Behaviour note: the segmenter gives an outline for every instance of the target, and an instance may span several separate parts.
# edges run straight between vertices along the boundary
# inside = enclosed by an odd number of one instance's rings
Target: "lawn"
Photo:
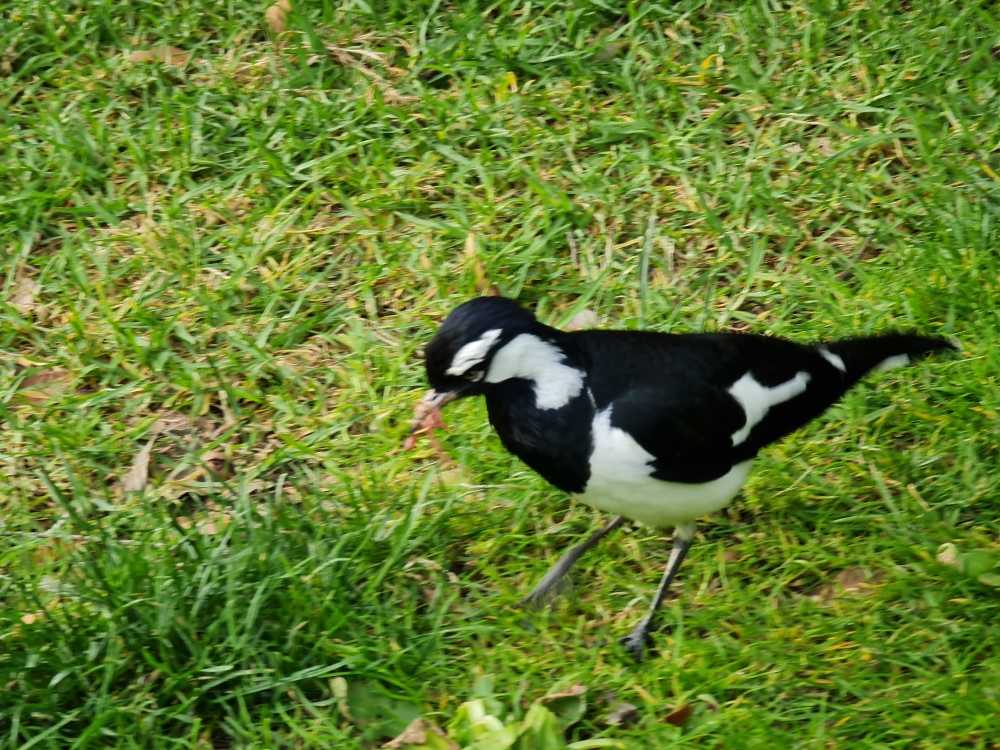
[[[998,342],[1000,335],[1000,22],[995,3],[937,0],[457,2],[446,0],[308,0],[288,14],[248,0],[7,0],[0,11],[0,684],[0,748],[375,748],[418,713],[444,727],[476,695],[499,717],[518,721],[538,698],[584,684],[588,707],[566,741],[606,738],[625,748],[998,748],[1000,704],[1000,518]],[[547,611],[525,612],[517,603],[559,554],[605,520],[551,488],[501,448],[478,401],[449,406],[442,442],[455,464],[441,463],[426,442],[404,453],[407,419],[425,387],[420,350],[451,307],[491,289],[519,300],[554,326],[590,309],[601,327],[671,331],[748,330],[805,342],[899,329],[956,337],[963,351],[869,378],[811,426],[765,451],[733,506],[702,523],[647,662],[635,666],[615,642],[644,614],[670,549],[669,532],[632,526],[601,543],[572,574],[573,584]],[[634,724],[609,725],[608,712],[622,700],[638,708]],[[693,710],[682,728],[666,720],[686,705]]]

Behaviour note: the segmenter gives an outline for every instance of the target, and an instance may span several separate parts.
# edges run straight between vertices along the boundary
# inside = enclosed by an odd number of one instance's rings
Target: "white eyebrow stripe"
[[[748,372],[729,388],[729,392],[737,401],[745,412],[746,421],[744,426],[732,434],[733,447],[745,442],[753,428],[763,420],[770,408],[785,402],[805,392],[811,377],[807,371],[800,371],[792,379],[773,387],[763,386]]]
[[[822,347],[818,350],[820,355],[838,370],[846,374],[846,367],[842,358],[838,355],[831,352],[826,347]]]
[[[453,359],[450,367],[446,370],[446,374],[458,376],[462,375],[472,367],[484,361],[494,343],[498,340],[502,333],[502,329],[492,329],[484,333],[478,340],[470,342],[459,349]]]

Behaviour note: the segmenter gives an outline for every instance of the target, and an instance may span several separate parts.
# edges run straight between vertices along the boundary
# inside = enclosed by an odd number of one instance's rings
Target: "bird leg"
[[[521,600],[521,605],[534,605],[540,603],[581,557],[604,537],[611,532],[618,528],[625,522],[625,518],[617,515],[608,521],[582,543],[572,548],[561,557],[550,569],[529,594]]]
[[[672,581],[675,576],[693,541],[695,530],[694,522],[678,525],[673,546],[667,566],[648,612],[628,636],[622,637],[619,641],[636,663],[642,661],[644,648],[650,636],[656,613],[662,602]]]

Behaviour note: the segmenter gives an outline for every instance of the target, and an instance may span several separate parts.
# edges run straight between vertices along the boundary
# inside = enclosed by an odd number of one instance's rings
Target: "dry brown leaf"
[[[35,293],[37,290],[37,284],[29,277],[21,277],[15,284],[10,300],[10,303],[20,315],[26,315],[32,311],[36,306],[35,299]]]
[[[861,567],[856,566],[843,569],[838,575],[837,580],[840,587],[846,592],[857,590],[867,579],[867,575]]]
[[[831,584],[825,584],[808,595],[811,600],[822,606],[827,606],[832,602],[835,597],[836,593],[834,586]]]
[[[139,50],[135,51],[129,55],[128,60],[134,63],[156,62],[181,66],[186,65],[192,55],[179,48],[166,45],[161,45],[145,50]]]
[[[182,413],[170,411],[160,413],[157,419],[150,428],[150,432],[155,435],[165,432],[172,433],[189,433],[193,428],[193,423],[191,419],[188,415]]]
[[[126,492],[137,492],[142,490],[146,486],[148,479],[148,471],[152,448],[156,438],[155,432],[150,439],[135,457],[132,465],[122,482],[122,489]]]
[[[963,566],[961,561],[958,556],[956,545],[949,543],[940,545],[936,558],[938,562],[948,566],[961,569]]]
[[[856,566],[843,569],[837,576],[836,585],[828,583],[821,586],[807,596],[821,606],[829,606],[841,594],[858,592],[869,578],[863,568]]]
[[[434,724],[430,722],[425,722],[423,718],[419,717],[412,721],[400,735],[386,743],[381,747],[391,750],[400,750],[407,745],[426,745],[428,732],[433,732],[446,741],[449,750],[460,750],[459,746]]]
[[[630,41],[626,40],[616,40],[606,44],[596,51],[594,55],[594,60],[598,62],[607,62],[617,57],[623,52],[628,49],[630,45]]]
[[[34,623],[38,618],[39,620],[39,615],[33,613],[29,613],[24,615],[20,618],[21,622],[27,625]]]
[[[217,450],[209,450],[202,454],[200,458],[214,478],[227,478],[229,466],[228,460],[225,454]]]
[[[437,480],[443,487],[450,488],[455,486],[464,480],[464,476],[460,466],[453,468],[445,468],[438,473]],[[449,457],[445,454],[443,458],[438,460],[445,466],[454,466],[454,460]],[[444,460],[450,461],[448,464],[444,464]]]
[[[288,13],[291,11],[291,4],[289,0],[277,0],[279,1],[265,10],[265,24],[269,32],[276,36],[281,35],[286,30]]]
[[[610,726],[629,726],[638,722],[640,718],[640,712],[636,706],[627,702],[621,702],[614,707],[604,720],[604,723]]]
[[[577,683],[568,690],[550,694],[538,699],[538,702],[543,704],[567,697],[579,697],[587,693],[587,687],[581,683]]]
[[[425,744],[427,737],[423,719],[419,717],[412,721],[400,735],[390,741],[385,743],[382,747],[392,749],[403,748],[405,744]]]
[[[22,381],[18,395],[33,404],[39,404],[59,394],[64,386],[71,378],[70,373],[60,366],[43,370],[27,377]]]
[[[478,254],[476,238],[475,232],[469,232],[465,240],[464,251],[468,263],[474,275],[476,287],[480,293],[489,291],[491,286],[488,280],[482,263]]]
[[[685,703],[675,709],[665,717],[665,721],[673,726],[680,727],[687,723],[693,714],[694,706],[690,703]]]
[[[591,310],[587,309],[582,311],[573,317],[563,330],[568,331],[575,331],[595,327],[597,323],[597,315]]]

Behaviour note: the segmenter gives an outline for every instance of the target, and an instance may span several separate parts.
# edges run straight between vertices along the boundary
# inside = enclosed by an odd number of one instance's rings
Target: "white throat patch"
[[[558,348],[534,335],[525,333],[519,335],[499,349],[494,356],[485,379],[488,383],[497,383],[514,378],[522,378],[532,381],[536,399],[536,407],[540,409],[553,409],[563,407],[583,390],[583,377],[580,371],[563,363],[566,355]]]
[[[450,366],[445,372],[449,375],[461,376],[472,367],[484,361],[493,345],[502,334],[502,329],[492,329],[484,333],[480,338],[461,347],[455,355]]]
[[[805,392],[811,377],[807,371],[800,371],[792,379],[773,387],[763,386],[748,372],[729,388],[729,392],[741,406],[745,414],[746,421],[744,426],[732,434],[733,445],[737,446],[745,441],[754,427],[763,420],[770,408],[785,402]]]
[[[846,373],[846,367],[842,358],[838,355],[829,351],[826,347],[821,347],[818,351],[821,356],[842,373]]]

